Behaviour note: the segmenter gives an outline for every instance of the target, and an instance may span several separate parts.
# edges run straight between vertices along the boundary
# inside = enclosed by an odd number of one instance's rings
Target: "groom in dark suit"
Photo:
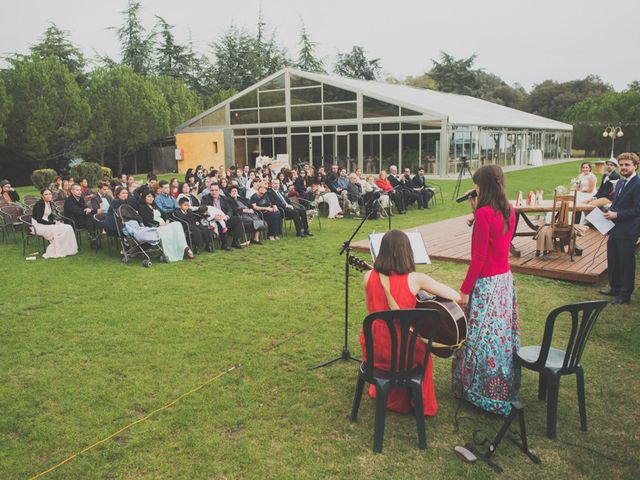
[[[640,158],[634,153],[622,153],[618,157],[621,179],[616,184],[613,197],[613,201],[605,217],[613,221],[615,225],[609,232],[609,238],[607,244],[608,275],[610,289],[601,293],[615,297],[610,303],[615,304],[629,303],[634,288],[635,278],[635,253],[637,240],[640,235],[640,179],[637,174]]]

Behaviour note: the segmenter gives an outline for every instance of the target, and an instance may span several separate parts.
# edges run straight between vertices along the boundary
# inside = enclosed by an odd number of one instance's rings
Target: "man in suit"
[[[305,237],[312,236],[309,231],[308,221],[305,207],[298,204],[293,204],[290,199],[283,195],[280,191],[280,181],[275,177],[271,182],[268,192],[269,197],[272,203],[278,207],[283,218],[288,219],[292,219],[294,223],[297,237]]]
[[[640,233],[640,179],[637,174],[640,158],[634,153],[623,153],[617,157],[622,179],[616,183],[612,203],[605,217],[613,221],[615,225],[609,232],[607,247],[609,289],[600,293],[615,297],[610,303],[619,304],[629,303],[634,288],[635,278],[635,259],[636,243]]]
[[[612,157],[606,163],[607,172],[603,176],[598,190],[592,200],[588,202],[591,205],[598,206],[598,207],[611,204],[612,197],[614,192],[614,183],[620,179],[620,175],[615,171],[618,166],[618,161]]]
[[[421,209],[425,208],[429,208],[428,204],[429,200],[433,197],[434,193],[433,189],[429,187],[426,181],[424,168],[420,167],[417,174],[412,178],[411,183],[414,192],[418,195],[418,208]],[[405,171],[409,169],[405,169]]]
[[[106,213],[113,199],[110,194],[110,184],[104,181],[100,181],[98,185],[98,191],[91,198],[91,208],[93,214],[99,214]]]
[[[87,229],[91,238],[95,237],[95,225],[92,216],[92,209],[86,205],[84,196],[82,194],[81,185],[73,183],[70,189],[71,195],[65,200],[64,207],[63,216],[70,221],[64,223],[72,223],[76,229]]]
[[[209,195],[202,196],[202,206],[213,207],[224,213],[221,215],[219,212],[213,216],[212,220],[218,223],[218,230],[220,235],[221,247],[224,250],[232,250],[228,245],[227,234],[230,233],[233,239],[231,247],[236,248],[241,248],[239,240],[242,236],[242,220],[235,216],[226,213],[233,208],[229,206],[229,198],[220,195],[220,188],[218,184],[211,184]],[[225,230],[220,222],[224,222],[226,226]]]

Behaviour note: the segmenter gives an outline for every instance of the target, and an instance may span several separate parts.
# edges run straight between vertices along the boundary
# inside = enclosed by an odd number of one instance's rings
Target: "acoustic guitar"
[[[468,326],[465,314],[461,307],[454,301],[435,296],[430,296],[427,292],[420,290],[416,295],[416,308],[432,309],[440,312],[441,324],[432,341],[432,353],[441,358],[449,358],[454,352],[462,347],[467,338],[467,334]],[[349,256],[349,264],[357,270],[362,272],[373,270],[373,267],[365,261],[355,256]],[[423,323],[419,338],[424,344],[428,343],[428,333],[431,329],[431,322],[428,321]]]

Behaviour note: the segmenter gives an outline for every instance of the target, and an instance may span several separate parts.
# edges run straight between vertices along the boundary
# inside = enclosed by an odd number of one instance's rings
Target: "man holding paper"
[[[621,178],[616,184],[613,197],[613,202],[604,217],[614,222],[615,226],[610,230],[607,245],[607,250],[609,289],[600,293],[615,297],[610,303],[615,304],[622,304],[629,303],[634,288],[635,278],[635,252],[637,239],[640,235],[640,180],[637,175],[637,171],[640,160],[638,154],[627,152],[618,156]]]

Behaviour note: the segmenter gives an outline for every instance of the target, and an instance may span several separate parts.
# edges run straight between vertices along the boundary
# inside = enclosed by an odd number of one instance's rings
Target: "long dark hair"
[[[479,188],[479,192],[477,206],[478,209],[485,206],[490,206],[496,213],[500,212],[504,219],[504,231],[507,232],[510,227],[511,206],[508,200],[505,188],[504,175],[501,167],[492,164],[486,165],[478,169],[473,175],[473,181]]]
[[[399,230],[390,230],[383,236],[378,254],[374,263],[374,270],[388,276],[393,272],[400,275],[408,274],[415,271],[415,264],[409,238],[405,233]]]

